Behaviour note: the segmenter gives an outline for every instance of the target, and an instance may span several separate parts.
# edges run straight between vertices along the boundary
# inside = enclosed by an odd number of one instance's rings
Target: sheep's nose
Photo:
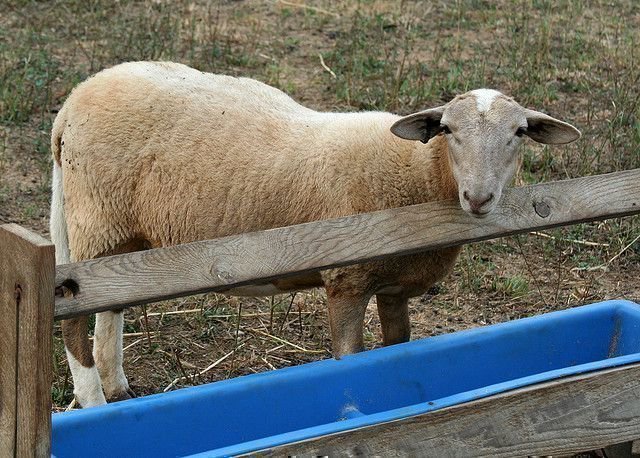
[[[476,214],[480,214],[484,212],[479,211],[483,206],[493,200],[494,194],[492,193],[485,195],[474,196],[473,198],[469,196],[468,192],[464,190],[463,196],[470,206],[472,212]]]

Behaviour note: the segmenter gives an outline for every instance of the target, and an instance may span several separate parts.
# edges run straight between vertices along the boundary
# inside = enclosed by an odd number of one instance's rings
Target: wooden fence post
[[[22,456],[49,457],[51,444],[51,408],[52,348],[55,266],[54,246],[47,240],[15,224],[0,225],[0,456]]]

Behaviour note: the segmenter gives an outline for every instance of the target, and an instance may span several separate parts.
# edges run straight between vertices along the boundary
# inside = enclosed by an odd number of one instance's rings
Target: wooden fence
[[[51,421],[52,346],[55,263],[53,245],[47,240],[16,225],[2,225],[0,232],[0,456],[49,456]]]
[[[56,266],[52,244],[14,224],[0,226],[0,349],[0,452],[3,456],[50,455],[51,349],[53,320],[199,293],[222,290],[312,271],[576,223],[631,215],[640,213],[640,169],[506,190],[496,210],[482,221],[465,214],[456,202],[429,203],[240,235]],[[362,429],[278,449],[277,454],[305,453],[316,454],[358,452],[366,440],[368,453],[383,453],[387,446],[401,452],[425,454],[436,449],[436,456],[449,456],[465,444],[478,444],[467,456],[511,456],[515,454],[568,453],[640,438],[640,368],[635,365],[530,387],[424,415],[418,418]],[[524,431],[519,420],[544,407],[566,409],[563,419],[542,428]],[[468,435],[466,443],[460,436],[472,424],[487,425],[487,431],[501,431],[502,443],[476,428],[485,445]],[[435,433],[414,440],[424,428]],[[73,295],[55,294],[64,285]],[[610,395],[609,390],[621,391],[618,397]]]

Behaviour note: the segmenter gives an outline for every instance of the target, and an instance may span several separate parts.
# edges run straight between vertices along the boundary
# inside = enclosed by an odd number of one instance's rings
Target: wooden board
[[[50,456],[52,349],[55,263],[53,245],[45,239],[14,224],[0,225],[0,309],[2,316],[0,323],[0,342],[2,350],[0,354],[0,456]]]
[[[15,456],[16,412],[17,340],[17,308],[15,298],[15,287],[14,280],[10,274],[13,270],[13,265],[9,261],[8,243],[10,239],[3,226],[0,229],[0,454],[7,456]]]
[[[251,233],[166,248],[103,258],[57,267],[56,285],[74,285],[78,293],[72,297],[56,297],[56,315],[58,319],[209,291],[216,291],[314,270],[318,270],[397,255],[423,251],[563,225],[640,213],[640,169],[506,190],[497,209],[484,219],[477,219],[463,212],[457,202],[430,203]]]
[[[568,454],[601,448],[607,445],[631,440],[640,437],[640,363],[581,375],[532,386],[410,418],[380,424],[262,451],[251,455],[266,456],[399,456],[443,457],[503,457]]]

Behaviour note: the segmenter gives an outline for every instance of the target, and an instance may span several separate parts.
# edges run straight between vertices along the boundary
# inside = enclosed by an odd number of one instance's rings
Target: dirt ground
[[[48,237],[50,169],[49,132],[52,121],[73,86],[96,71],[122,61],[144,59],[180,61],[206,71],[249,76],[281,88],[302,103],[317,110],[386,110],[403,113],[442,104],[458,93],[478,87],[496,87],[524,104],[573,123],[583,131],[583,139],[570,146],[544,147],[529,141],[523,149],[523,165],[514,185],[520,185],[640,167],[640,72],[636,60],[640,31],[640,8],[637,2],[497,2],[269,1],[118,1],[7,2],[0,5],[0,223],[15,222]],[[622,298],[640,302],[640,218],[630,217],[499,239],[464,247],[453,274],[422,297],[411,300],[412,338],[416,339],[510,320],[607,299]],[[143,395],[331,357],[324,292],[314,290],[268,298],[242,299],[213,294],[190,297],[126,310],[125,367],[134,392]],[[57,327],[54,396],[55,410],[65,409],[72,400],[72,384]],[[379,323],[373,302],[366,315],[365,342],[368,349],[381,345]]]

